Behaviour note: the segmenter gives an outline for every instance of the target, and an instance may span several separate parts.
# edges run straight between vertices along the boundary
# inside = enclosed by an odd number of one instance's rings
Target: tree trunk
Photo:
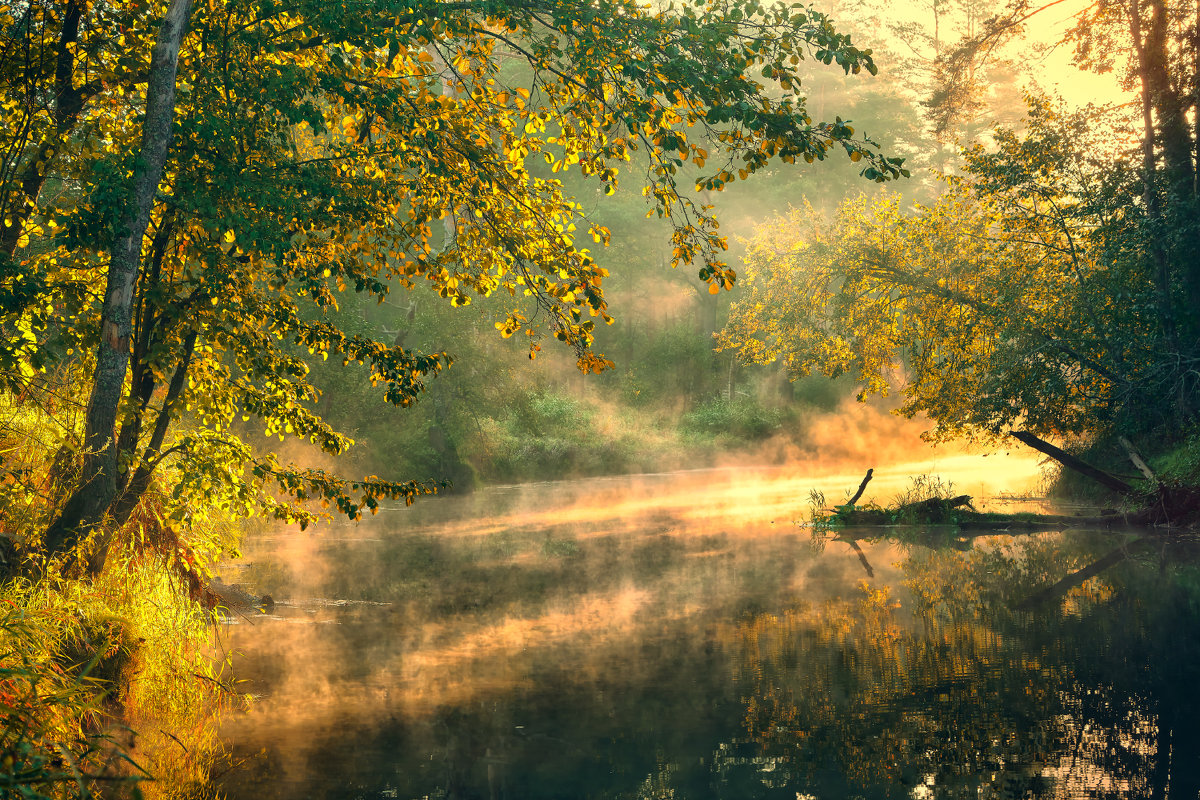
[[[101,333],[87,414],[81,482],[45,535],[45,551],[51,556],[71,550],[101,522],[116,496],[118,462],[114,428],[128,370],[134,294],[144,238],[172,136],[179,51],[189,16],[191,0],[171,0],[153,49],[147,91],[147,103],[141,150],[135,166],[131,196],[113,243],[101,320]]]
[[[1043,453],[1066,467],[1089,477],[1110,489],[1124,495],[1133,494],[1135,490],[1131,485],[1120,479],[1088,464],[1080,459],[1066,452],[1035,435],[1025,431],[1010,431],[1009,435],[1021,442]]]
[[[1194,129],[1187,116],[1193,100],[1172,81],[1170,14],[1166,0],[1129,0],[1130,34],[1133,40],[1137,72],[1142,88],[1143,137],[1143,169],[1145,173],[1147,213],[1151,225],[1148,246],[1153,263],[1160,315],[1164,329],[1166,349],[1170,357],[1186,359],[1197,353],[1198,330],[1194,314],[1174,311],[1173,289],[1182,289],[1182,310],[1200,308],[1200,261],[1194,257],[1200,250],[1200,227],[1196,218],[1196,177]],[[1177,376],[1173,391],[1176,427],[1184,426],[1195,414],[1196,377],[1188,370]],[[1161,174],[1161,187],[1152,185]],[[1143,16],[1143,10],[1150,12],[1147,20]]]
[[[1147,45],[1142,29],[1141,12],[1141,0],[1130,0],[1130,32],[1139,66],[1138,72],[1141,85],[1142,141],[1143,202],[1149,219],[1161,231],[1164,227],[1162,200],[1156,185],[1157,159],[1155,152],[1155,131]],[[1172,278],[1169,254],[1160,234],[1149,242],[1154,271],[1158,311],[1168,348],[1173,352],[1178,352],[1178,336],[1172,299]]]
[[[63,6],[58,40],[55,45],[54,96],[52,114],[53,124],[15,182],[20,189],[15,195],[2,198],[5,204],[3,215],[10,223],[0,227],[0,255],[11,258],[15,255],[26,222],[37,206],[37,201],[62,141],[75,126],[87,100],[99,91],[101,84],[95,81],[81,86],[75,86],[75,48],[85,7],[79,0],[71,0]]]

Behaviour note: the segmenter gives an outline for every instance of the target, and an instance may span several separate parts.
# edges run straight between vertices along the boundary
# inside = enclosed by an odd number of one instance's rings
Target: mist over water
[[[1182,690],[1196,669],[1177,657],[1196,644],[1195,625],[1166,637],[1164,604],[1183,603],[1190,544],[1149,556],[1138,549],[1113,569],[1027,611],[1020,604],[1046,586],[1135,538],[1133,534],[1083,531],[973,537],[943,528],[817,531],[807,524],[812,489],[833,504],[857,487],[866,466],[877,466],[868,494],[883,503],[904,489],[911,475],[935,472],[973,495],[1030,489],[1038,478],[1033,458],[933,453],[937,458],[893,467],[865,464],[863,470],[822,472],[818,466],[711,469],[490,488],[465,496],[420,501],[356,525],[332,525],[314,536],[285,530],[247,543],[245,558],[228,569],[226,579],[272,595],[278,603],[272,615],[236,616],[222,631],[238,677],[256,700],[222,728],[237,767],[216,782],[228,798],[1146,797],[1163,774],[1188,787],[1196,782],[1195,765],[1176,757],[1163,763],[1163,735],[1171,735],[1176,755],[1192,752],[1182,721],[1196,701]]]

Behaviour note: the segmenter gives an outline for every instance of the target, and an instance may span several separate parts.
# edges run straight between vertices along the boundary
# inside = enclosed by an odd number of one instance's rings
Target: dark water
[[[635,480],[604,480],[492,490],[382,513],[368,524],[333,527],[320,536],[280,535],[251,543],[245,564],[226,577],[275,594],[277,612],[230,625],[222,633],[255,704],[223,726],[236,767],[216,781],[228,798],[970,798],[1197,798],[1200,794],[1200,583],[1195,542],[1080,529],[1021,535],[964,536],[942,528],[820,532],[800,524],[811,479],[710,472]]]

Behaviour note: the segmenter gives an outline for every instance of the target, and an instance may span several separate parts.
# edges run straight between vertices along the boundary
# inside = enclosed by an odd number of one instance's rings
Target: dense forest
[[[1079,8],[936,0],[896,13],[863,1],[825,8],[731,0],[642,5],[629,1],[174,0],[142,3],[10,1],[0,4],[0,77],[5,123],[0,131],[0,671],[0,788],[26,796],[71,796],[154,776],[140,791],[183,792],[202,779],[203,763],[170,741],[189,729],[197,753],[212,744],[201,720],[234,696],[208,648],[213,565],[236,554],[246,526],[361,519],[383,507],[488,484],[711,465],[739,452],[770,460],[803,445],[813,414],[872,396],[900,397],[898,413],[926,421],[930,440],[1009,441],[1096,465],[1109,490],[1168,510],[1176,523],[1195,511],[1200,400],[1200,24],[1193,8],[1164,0],[1102,1]],[[1109,100],[1082,104],[1044,79],[1067,52],[1073,69],[1112,77]],[[1145,475],[1121,478],[1132,456]]]

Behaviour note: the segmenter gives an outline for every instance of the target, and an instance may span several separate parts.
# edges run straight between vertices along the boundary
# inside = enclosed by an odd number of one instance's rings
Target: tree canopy
[[[976,148],[966,154],[968,176],[950,181],[944,194],[929,207],[905,208],[897,195],[850,198],[829,221],[803,209],[760,229],[745,263],[748,296],[737,304],[720,342],[753,362],[782,359],[792,373],[852,374],[866,393],[904,392],[904,414],[924,413],[935,423],[934,438],[968,435],[998,436],[1017,426],[1047,437],[1076,435],[1114,424],[1144,424],[1159,405],[1166,358],[1151,273],[1136,255],[1136,227],[1141,219],[1122,192],[1102,195],[1109,168],[1097,150],[1085,156],[1078,117],[1057,115],[1044,101],[1035,101],[1026,133],[998,132],[995,149]]]
[[[985,141],[963,148],[963,172],[949,181],[943,198],[925,207],[901,208],[897,199],[851,201],[828,223],[802,211],[761,230],[747,264],[755,286],[731,317],[721,342],[750,361],[784,360],[793,372],[853,373],[867,394],[903,386],[905,414],[928,413],[937,437],[972,435],[998,436],[1020,429],[1037,436],[1178,435],[1194,421],[1199,405],[1195,367],[1200,356],[1199,273],[1197,269],[1196,129],[1186,121],[1197,114],[1195,18],[1178,4],[1153,0],[1145,3],[1092,5],[1079,13],[1080,25],[1070,34],[1080,65],[1121,71],[1126,88],[1136,92],[1136,104],[1069,112],[1043,96],[1030,96],[1028,118],[1018,127],[996,128]],[[959,69],[1044,9],[1016,3],[964,44],[955,57]]]
[[[572,169],[614,192],[634,152],[644,155],[643,190],[652,213],[672,221],[673,262],[691,264],[716,292],[734,280],[712,212],[690,192],[718,189],[776,162],[814,161],[841,150],[878,181],[906,173],[843,120],[814,121],[798,91],[800,62],[813,59],[852,73],[876,71],[873,60],[820,13],[797,5],[702,1],[657,10],[624,0],[594,2],[251,2],[69,3],[20,2],[0,6],[4,115],[0,141],[0,325],[0,371],[6,392],[63,420],[55,440],[61,471],[35,491],[29,481],[9,480],[9,491],[53,494],[32,529],[44,528],[48,553],[67,552],[91,536],[93,568],[102,563],[111,536],[135,514],[156,474],[172,471],[163,524],[184,525],[190,504],[309,522],[314,513],[290,501],[318,499],[355,518],[387,497],[411,499],[435,484],[370,478],[346,484],[323,471],[290,467],[243,439],[255,419],[267,435],[296,435],[335,455],[350,443],[313,410],[318,395],[307,379],[311,356],[364,364],[387,402],[407,406],[452,359],[445,352],[417,352],[337,327],[327,314],[344,290],[382,299],[392,290],[425,281],[453,306],[502,293],[513,308],[497,325],[501,335],[527,334],[535,356],[542,331],[574,348],[581,371],[602,370],[611,362],[590,350],[595,320],[610,321],[600,269],[589,250],[610,238],[564,190],[555,173]]]

